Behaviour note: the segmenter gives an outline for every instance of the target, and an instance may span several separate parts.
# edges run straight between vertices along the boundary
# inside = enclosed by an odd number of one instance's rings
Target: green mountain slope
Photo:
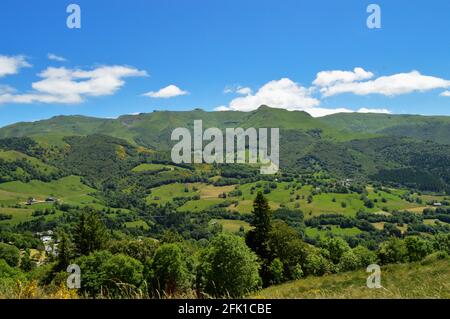
[[[61,144],[62,138],[66,136],[80,136],[96,134],[102,134],[120,138],[132,143],[155,149],[168,149],[172,130],[178,127],[186,127],[192,129],[195,120],[202,120],[204,128],[217,127],[221,129],[237,127],[247,128],[252,127],[277,127],[281,129],[292,129],[304,131],[309,131],[313,130],[326,138],[342,140],[349,139],[363,135],[346,132],[341,132],[314,118],[304,112],[295,111],[291,112],[285,110],[269,108],[265,105],[252,112],[206,112],[198,109],[186,112],[161,111],[136,115],[125,115],[115,119],[103,119],[80,116],[59,116],[46,120],[29,123],[18,123],[0,129],[0,138],[13,137],[32,137],[45,144]]]
[[[446,133],[450,126],[450,117],[428,117],[412,115],[362,114],[338,114],[321,118],[314,118],[305,112],[284,110],[262,106],[257,110],[250,112],[206,112],[199,109],[185,112],[161,111],[145,114],[125,115],[115,119],[102,119],[79,116],[62,116],[31,123],[18,123],[0,129],[0,139],[8,137],[30,137],[37,141],[44,152],[51,154],[63,154],[63,160],[57,158],[55,165],[69,169],[72,174],[91,177],[100,175],[104,178],[115,173],[112,166],[121,172],[124,162],[117,157],[118,149],[123,148],[127,154],[133,147],[140,146],[154,150],[167,158],[169,151],[175,143],[171,141],[171,132],[178,127],[185,127],[192,130],[195,120],[203,120],[203,128],[216,127],[221,129],[237,127],[276,127],[280,128],[280,166],[282,170],[297,173],[313,173],[324,171],[340,178],[354,178],[364,180],[375,180],[424,190],[441,191],[450,190],[450,171],[448,167],[450,160],[450,134]],[[139,157],[133,149],[131,158]],[[90,138],[86,140],[73,138],[74,136]],[[133,163],[126,161],[126,169]],[[11,148],[7,150],[23,151],[21,149]],[[118,139],[108,141],[108,137]]]
[[[338,130],[352,132],[360,132],[394,136],[401,136],[410,137],[422,140],[429,140],[439,143],[450,144],[450,117],[442,116],[399,115],[381,114],[340,113],[319,118],[320,121]]]
[[[418,263],[382,266],[381,281],[383,288],[379,289],[369,289],[366,285],[366,278],[370,275],[363,270],[321,277],[311,277],[277,286],[273,286],[263,290],[250,298],[267,299],[281,299],[285,298],[298,299],[365,299],[384,298],[395,299],[418,298],[450,298],[450,261],[448,258],[444,260],[432,260],[423,264]]]

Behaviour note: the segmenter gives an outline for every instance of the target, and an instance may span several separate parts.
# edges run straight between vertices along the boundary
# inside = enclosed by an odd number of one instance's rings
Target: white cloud
[[[237,89],[236,92],[237,93],[241,95],[251,95],[253,92],[251,88],[247,87],[241,87]]]
[[[417,92],[424,92],[435,89],[450,87],[450,81],[436,77],[423,75],[417,71],[411,71],[413,72],[396,74],[389,76],[383,76],[371,81],[359,82],[339,82],[333,85],[321,89],[322,94],[327,97],[345,93],[352,93],[358,95],[378,94],[388,96],[393,96]]]
[[[268,82],[264,85],[255,93],[233,99],[228,105],[228,109],[242,111],[251,111],[256,109],[263,104],[276,108],[283,108],[291,110],[304,110],[312,108],[319,105],[320,101],[310,96],[311,90],[300,85],[287,78],[281,78],[283,79]]]
[[[253,93],[252,89],[248,87],[244,87],[239,85],[235,85],[233,86],[229,86],[225,87],[224,91],[222,91],[226,94],[228,94],[235,93],[241,95],[249,95]]]
[[[330,115],[338,113],[351,113],[355,112],[351,110],[346,108],[320,108],[317,107],[306,110],[304,110],[312,116],[315,117],[320,117],[328,115]]]
[[[367,108],[361,108],[356,112],[359,113],[377,113],[386,114],[390,114],[393,113],[389,110],[385,108],[379,108],[375,109]]]
[[[0,55],[0,77],[17,74],[21,68],[27,67],[31,67],[31,65],[27,62],[25,57],[23,56],[8,56]]]
[[[391,113],[387,108],[361,108],[356,111],[343,107],[330,108],[320,107],[320,100],[313,96],[316,87],[307,88],[300,85],[287,78],[268,82],[264,85],[254,94],[250,93],[245,96],[235,98],[226,106],[223,105],[215,108],[215,111],[252,111],[257,109],[262,105],[267,105],[274,108],[280,108],[292,111],[294,110],[307,112],[314,117],[319,117],[339,113],[351,113],[355,112],[364,113]],[[329,78],[328,82],[322,77],[321,83],[323,83],[336,83]],[[355,73],[361,78],[363,73],[355,69]],[[341,75],[340,79],[344,78]]]
[[[450,91],[445,91],[441,93],[440,96],[446,97],[450,97]]]
[[[318,73],[316,78],[313,83],[315,85],[321,87],[327,87],[333,85],[337,83],[348,83],[357,81],[366,80],[371,78],[375,75],[371,72],[365,71],[363,68],[357,67],[352,71],[342,71],[338,70],[328,71],[323,71]]]
[[[215,108],[214,111],[219,111],[221,112],[226,111],[230,111],[231,109],[226,106],[219,106]]]
[[[55,55],[57,54],[50,53],[49,52],[47,56],[49,60],[51,60],[59,62],[66,62],[67,60],[67,59],[61,56]]]
[[[10,91],[0,95],[0,103],[33,103],[37,102],[44,103],[57,103],[66,104],[81,103],[89,96],[101,96],[112,95],[125,84],[124,78],[133,77],[146,76],[147,72],[124,66],[102,66],[91,70],[69,69],[63,67],[57,68],[50,67],[37,75],[43,79],[31,84],[34,91],[23,94],[12,94]]]
[[[164,88],[163,88],[156,92],[152,91],[144,94],[142,95],[153,98],[170,98],[185,95],[189,93],[189,92],[181,90],[180,88],[174,85],[170,85]]]

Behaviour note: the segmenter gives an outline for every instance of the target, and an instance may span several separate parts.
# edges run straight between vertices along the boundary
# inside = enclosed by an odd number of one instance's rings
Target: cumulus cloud
[[[275,108],[283,108],[291,110],[303,110],[317,106],[320,102],[315,98],[311,97],[311,91],[287,78],[281,78],[283,79],[271,81],[262,86],[256,93],[233,99],[227,109],[241,111],[251,111],[256,109],[261,105],[265,104]]]
[[[0,55],[0,77],[4,77],[4,76],[17,74],[21,68],[27,67],[31,67],[31,65],[27,62],[25,57],[23,56],[10,56]]]
[[[60,62],[66,62],[67,60],[67,59],[61,56],[55,55],[57,54],[50,53],[49,52],[47,56],[49,60]]]
[[[441,93],[440,96],[446,97],[450,97],[450,91],[445,91]]]
[[[436,89],[450,87],[450,81],[436,77],[423,75],[417,71],[413,71],[408,73],[401,73],[388,76],[383,76],[373,80],[361,82],[339,82],[321,89],[322,94],[327,97],[345,93],[352,93],[358,95],[380,94],[386,96],[393,96],[417,92],[424,92]]]
[[[125,66],[102,66],[91,70],[69,69],[62,67],[58,68],[50,67],[37,75],[42,79],[32,84],[33,91],[23,94],[16,94],[9,92],[0,95],[0,103],[33,103],[37,102],[44,103],[57,103],[66,104],[81,103],[89,96],[101,96],[112,95],[125,84],[124,78],[146,76],[147,72]]]
[[[250,111],[255,110],[262,105],[267,105],[271,107],[291,110],[303,111],[307,112],[314,117],[319,117],[339,113],[348,113],[355,112],[348,108],[328,108],[320,107],[320,100],[313,97],[314,87],[307,88],[300,85],[287,78],[268,82],[264,85],[254,94],[250,92],[245,96],[236,98],[231,101],[228,106],[220,106],[214,109],[217,111]],[[362,108],[356,112],[365,113],[391,113],[386,109],[374,109]],[[336,83],[330,80],[325,81],[322,75],[322,83]],[[355,69],[355,73],[361,78],[363,73]],[[341,74],[340,79],[344,78]],[[335,74],[335,79],[338,77]]]
[[[214,109],[214,111],[224,112],[225,111],[230,111],[230,109],[226,106],[222,106],[224,105],[220,106],[219,106]]]
[[[365,71],[363,68],[357,67],[352,71],[343,71],[339,70],[327,71],[323,71],[318,73],[315,80],[314,80],[313,84],[320,87],[327,87],[333,85],[337,83],[346,83],[364,80],[366,80],[371,78],[375,75],[371,72]]]
[[[188,94],[189,92],[182,90],[178,87],[174,85],[170,85],[168,86],[163,88],[156,92],[152,91],[144,94],[142,95],[153,98],[171,98]]]
[[[328,108],[320,106],[321,101],[314,96],[317,91],[317,87],[304,87],[288,78],[281,78],[283,79],[271,81],[265,84],[253,94],[251,91],[242,92],[245,96],[234,98],[227,106],[223,105],[215,108],[215,111],[252,111],[257,109],[262,105],[267,105],[274,108],[280,108],[292,111],[294,110],[307,112],[314,117],[320,117],[337,113],[351,113],[355,112],[364,113],[392,113],[386,108],[361,108],[356,111],[343,107]],[[360,68],[356,68],[353,72],[345,73],[336,73],[333,71],[324,71],[330,73],[319,73],[315,83],[319,83],[322,85],[336,85],[337,82],[342,83],[356,79],[360,80],[364,78],[373,77],[372,73],[367,72]],[[237,92],[234,88],[233,92]]]

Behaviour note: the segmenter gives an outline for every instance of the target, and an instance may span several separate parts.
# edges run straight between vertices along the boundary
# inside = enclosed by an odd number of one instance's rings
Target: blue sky
[[[62,114],[77,114],[106,117],[157,110],[221,109],[250,110],[263,103],[282,108],[305,110],[316,116],[335,112],[340,110],[424,114],[450,115],[450,48],[450,1],[443,0],[349,1],[319,0],[311,1],[289,0],[94,0],[41,0],[37,3],[23,0],[2,0],[0,7],[0,126],[20,121],[31,121]],[[367,7],[371,2],[381,6],[381,29],[370,29],[366,27]],[[81,29],[68,29],[66,8],[71,2],[81,6]],[[48,58],[49,53],[62,57],[67,61],[58,61]]]

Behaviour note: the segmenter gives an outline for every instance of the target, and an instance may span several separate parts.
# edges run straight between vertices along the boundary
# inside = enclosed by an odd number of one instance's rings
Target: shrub
[[[321,276],[328,273],[331,273],[333,268],[329,261],[319,253],[317,252],[311,252],[311,253],[307,255],[305,265],[305,271],[307,275]]]
[[[167,294],[172,295],[187,288],[191,282],[192,276],[189,272],[186,260],[187,260],[187,256],[183,252],[178,244],[172,243],[170,244],[162,244],[156,251],[154,257],[147,266],[147,279],[157,291],[165,291]]]
[[[404,240],[406,247],[408,253],[409,261],[413,262],[422,260],[425,257],[432,251],[431,246],[428,242],[416,236],[411,236],[409,237],[408,237]]]
[[[381,244],[377,254],[379,259],[382,264],[397,263],[402,263],[408,261],[408,251],[405,244],[402,240],[393,237],[388,241]]]
[[[235,298],[244,296],[247,293],[255,290],[260,287],[261,281],[259,274],[259,267],[256,254],[249,249],[242,238],[233,235],[225,234],[220,234],[213,239],[210,245],[203,254],[200,272],[202,284],[204,291],[216,297],[230,296]]]
[[[6,263],[12,267],[17,267],[19,263],[20,257],[20,253],[18,248],[14,246],[8,244],[2,243],[0,243],[0,260],[2,259],[6,261]]]

